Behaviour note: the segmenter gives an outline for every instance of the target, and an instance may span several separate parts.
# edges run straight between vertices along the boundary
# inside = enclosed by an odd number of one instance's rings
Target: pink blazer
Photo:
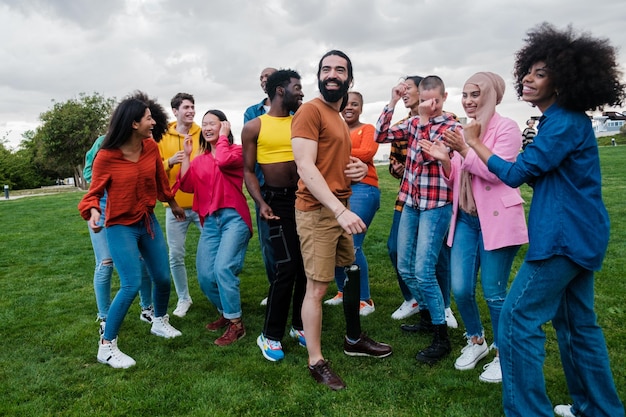
[[[518,188],[513,189],[501,182],[487,167],[471,148],[464,159],[461,155],[455,152],[452,160],[450,178],[444,177],[453,190],[453,211],[448,240],[449,247],[453,244],[459,202],[461,170],[466,170],[472,174],[472,190],[475,201],[482,233],[485,250],[492,250],[504,247],[528,243],[528,235],[522,197]],[[487,131],[483,137],[483,143],[494,153],[506,160],[515,161],[521,147],[522,136],[518,126],[513,120],[501,116],[496,112],[488,124]]]

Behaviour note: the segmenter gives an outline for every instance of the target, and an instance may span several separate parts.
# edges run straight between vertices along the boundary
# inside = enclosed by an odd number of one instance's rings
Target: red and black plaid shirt
[[[386,106],[377,123],[375,140],[380,143],[407,140],[407,153],[405,169],[398,196],[399,201],[414,208],[425,210],[441,207],[452,202],[452,191],[446,184],[440,173],[440,163],[428,155],[422,152],[417,143],[419,139],[426,139],[431,141],[442,140],[444,131],[453,128],[461,128],[460,124],[452,117],[446,114],[432,118],[427,125],[421,125],[419,116],[409,118],[393,126],[390,126],[393,115],[393,110]]]

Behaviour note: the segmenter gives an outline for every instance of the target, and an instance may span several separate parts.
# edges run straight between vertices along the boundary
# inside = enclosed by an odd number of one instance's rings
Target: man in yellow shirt
[[[189,293],[187,274],[185,263],[185,245],[188,228],[193,223],[201,231],[199,215],[192,210],[193,195],[180,191],[176,191],[175,199],[179,206],[185,210],[186,218],[183,222],[176,219],[168,205],[164,204],[166,208],[166,232],[169,251],[169,260],[171,273],[178,298],[177,305],[172,314],[183,318],[192,304],[192,300]],[[170,186],[173,186],[176,181],[184,154],[183,145],[186,138],[191,137],[193,142],[193,152],[191,158],[195,157],[199,146],[200,126],[194,123],[195,111],[195,102],[192,94],[178,93],[171,99],[171,105],[176,121],[170,123],[167,131],[163,136],[158,145],[166,173],[168,174]]]

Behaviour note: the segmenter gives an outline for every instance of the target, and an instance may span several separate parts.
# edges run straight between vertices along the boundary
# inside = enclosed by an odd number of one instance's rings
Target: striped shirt
[[[460,129],[461,125],[450,116],[446,114],[432,118],[426,125],[421,125],[419,116],[409,118],[393,126],[390,126],[393,115],[393,110],[386,105],[376,125],[377,130],[375,140],[380,143],[407,140],[407,155],[404,175],[401,182],[398,198],[400,202],[420,210],[426,210],[441,207],[452,202],[452,191],[446,184],[440,170],[440,163],[430,156],[422,152],[417,140],[424,139],[432,141],[443,139],[443,132],[453,128]]]

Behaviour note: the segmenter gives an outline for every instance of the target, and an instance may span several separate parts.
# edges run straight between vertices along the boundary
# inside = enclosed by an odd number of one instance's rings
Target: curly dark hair
[[[516,53],[514,71],[515,87],[518,97],[522,98],[523,78],[537,61],[545,62],[550,77],[557,94],[557,103],[562,107],[570,110],[581,111],[602,109],[604,105],[619,106],[623,103],[626,93],[626,86],[620,82],[622,74],[616,59],[616,49],[611,46],[608,39],[592,37],[589,33],[576,34],[570,24],[565,30],[558,30],[552,24],[545,22],[526,32],[525,46]]]

